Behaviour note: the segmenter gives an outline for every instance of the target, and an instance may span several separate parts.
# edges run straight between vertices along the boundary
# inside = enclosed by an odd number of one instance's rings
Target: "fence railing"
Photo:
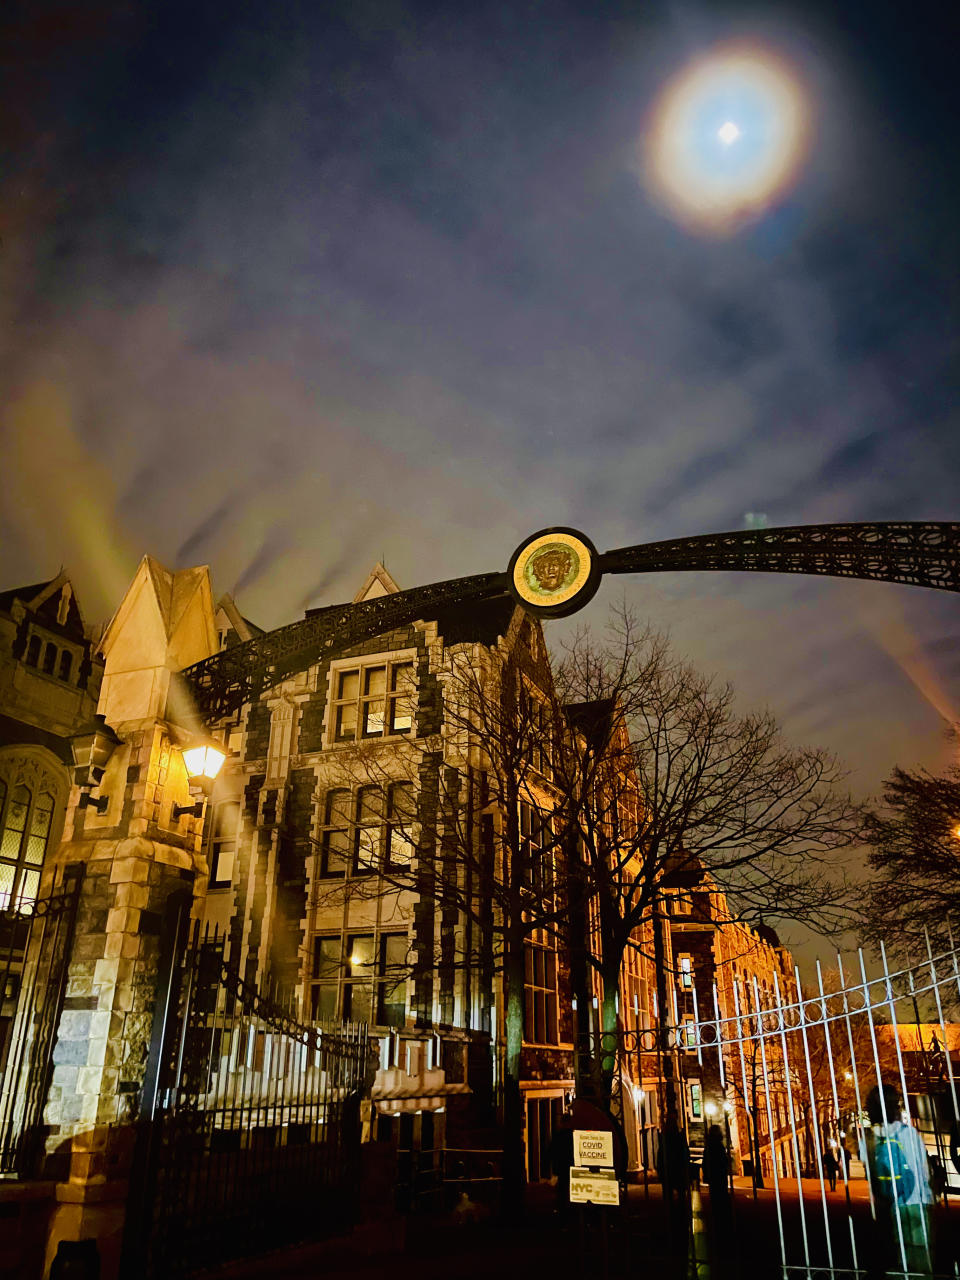
[[[152,1116],[143,1119],[136,1185],[141,1208],[131,1219],[126,1257],[128,1275],[181,1276],[212,1264],[318,1234],[350,1220],[359,1171],[360,1101],[370,1073],[365,1024],[304,1024],[286,1007],[251,987],[229,962],[223,938],[195,933],[172,971],[174,1016],[169,1016],[163,1033]]]
[[[52,895],[34,901],[8,905],[0,911],[0,1174],[28,1177],[38,1174],[44,1154],[43,1111],[51,1078],[53,1049],[65,992],[66,974],[79,899],[82,867],[67,867],[62,883]]]

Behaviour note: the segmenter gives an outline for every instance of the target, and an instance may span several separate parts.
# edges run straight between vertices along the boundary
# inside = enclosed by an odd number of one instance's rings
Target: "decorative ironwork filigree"
[[[804,574],[884,581],[960,592],[960,523],[903,523],[817,525],[745,530],[638,545],[608,552],[599,557],[597,568],[603,573],[721,570]],[[310,612],[306,618],[229,649],[191,667],[183,673],[191,687],[201,716],[208,720],[222,718],[320,659],[423,617],[438,608],[500,597],[509,593],[507,573],[489,573],[431,584],[356,604],[334,606]]]

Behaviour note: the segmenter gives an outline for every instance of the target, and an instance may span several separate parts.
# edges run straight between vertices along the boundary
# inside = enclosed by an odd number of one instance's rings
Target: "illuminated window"
[[[524,1037],[528,1042],[538,1044],[558,1044],[558,1031],[557,959],[555,950],[545,946],[529,943],[525,949],[525,1018]]]
[[[227,802],[217,806],[215,811],[210,853],[210,888],[220,888],[232,885],[236,857],[239,820],[239,805],[235,802]]]
[[[325,800],[324,824],[321,841],[320,875],[325,878],[345,875],[349,864],[350,816],[351,792],[345,789],[336,789],[328,792]]]
[[[387,870],[403,871],[411,868],[415,847],[415,836],[413,825],[416,809],[413,785],[407,781],[392,784],[389,791],[385,848]]]
[[[693,961],[691,956],[687,955],[682,955],[678,957],[678,975],[680,987],[684,990],[691,990],[693,986]]]
[[[9,791],[5,783],[0,780],[0,909],[25,906],[34,901],[39,891],[40,873],[45,854],[54,812],[54,798],[49,792],[42,792],[35,796],[26,786],[20,785]]]
[[[696,1025],[692,1017],[684,1017],[682,1027],[682,1047],[687,1051],[695,1051],[697,1047]]]
[[[405,734],[412,731],[415,682],[413,662],[408,661],[385,663],[336,672],[332,720],[335,740],[339,742]]]
[[[317,1020],[330,1020],[339,1018],[381,1026],[403,1026],[406,1021],[406,991],[409,942],[407,933],[317,935],[313,940],[311,976],[311,1016]]]
[[[691,1083],[689,1086],[689,1107],[691,1119],[702,1119],[702,1086],[698,1083]]]
[[[372,873],[379,869],[381,835],[383,827],[383,793],[379,787],[365,786],[358,791],[356,823],[354,841],[354,873],[360,875]]]

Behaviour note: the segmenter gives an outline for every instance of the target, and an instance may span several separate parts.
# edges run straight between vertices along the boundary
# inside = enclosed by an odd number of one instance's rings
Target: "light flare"
[[[645,170],[655,198],[679,221],[691,229],[708,234],[731,234],[774,204],[792,185],[808,152],[811,110],[796,74],[780,56],[760,46],[740,43],[721,47],[695,61],[668,84],[655,105],[645,134]]]

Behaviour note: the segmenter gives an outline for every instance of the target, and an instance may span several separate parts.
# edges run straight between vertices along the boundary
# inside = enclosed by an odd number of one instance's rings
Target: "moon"
[[[644,165],[649,190],[655,199],[672,217],[697,233],[718,235],[732,234],[770,208],[790,190],[808,153],[812,110],[797,72],[777,53],[759,45],[740,43],[717,47],[678,72],[664,87],[652,109],[643,139]]]

